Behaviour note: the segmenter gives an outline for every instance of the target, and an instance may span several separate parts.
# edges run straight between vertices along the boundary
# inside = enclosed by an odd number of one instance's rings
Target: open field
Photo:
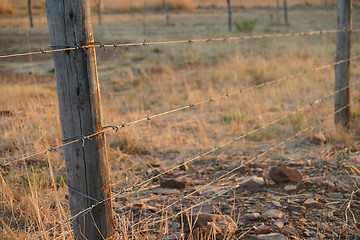
[[[359,172],[360,66],[359,59],[352,62],[352,124],[349,131],[333,125],[333,116],[326,118],[334,110],[332,97],[303,111],[291,115],[287,118],[180,168],[170,171],[166,176],[192,179],[190,186],[183,190],[159,188],[159,181],[153,180],[142,189],[116,197],[113,203],[118,239],[162,239],[182,232],[183,228],[175,215],[186,217],[190,211],[179,214],[183,210],[207,200],[214,206],[214,212],[231,217],[236,223],[235,239],[247,239],[264,225],[293,239],[359,239],[360,176]],[[297,37],[166,45],[97,50],[98,68],[105,125],[118,125],[175,108],[215,98],[234,91],[257,85],[325,65],[334,63],[336,33],[318,35]],[[106,135],[111,177],[114,193],[150,178],[164,171],[260,127],[334,92],[334,69],[330,67],[274,84],[200,105],[196,107],[121,129],[118,133],[110,132]],[[61,144],[55,80],[51,55],[0,59],[0,111],[11,111],[0,115],[0,164]],[[62,223],[68,218],[67,181],[63,152],[59,150],[0,167],[0,227],[3,239],[72,239],[70,222]],[[94,15],[94,34],[96,41],[109,44],[154,41],[238,36],[250,33],[227,32],[227,15],[223,8],[202,8],[192,11],[177,11],[171,14],[170,26],[165,26],[165,16],[159,11],[150,11],[146,16],[146,29],[143,29],[143,15],[139,12],[124,13],[104,12],[102,27],[98,26]],[[289,9],[290,26],[278,25],[269,22],[274,9],[263,8],[235,9],[233,17],[238,23],[243,19],[259,19],[252,35],[336,29],[336,6],[297,6]],[[33,2],[37,6],[34,29],[27,28],[27,17],[19,11],[17,15],[0,15],[0,55],[34,50],[49,45],[46,21],[40,2]],[[293,192],[286,192],[283,188],[290,184],[276,183],[269,178],[269,169],[282,162],[300,171],[306,181]],[[273,208],[283,210],[285,226],[279,230],[273,227],[274,219],[246,220],[245,214],[256,212],[262,213]],[[259,188],[236,188],[219,196],[224,190],[231,189],[247,176],[265,177],[266,185]],[[321,126],[305,133],[286,144],[266,154],[267,150],[317,122]],[[308,139],[318,132],[324,132],[327,142],[323,145],[316,145]],[[359,33],[353,33],[352,56],[360,56]],[[360,29],[360,9],[354,7],[354,29]],[[218,181],[219,177],[250,160],[249,164]],[[305,206],[304,200],[314,198],[322,207]],[[305,207],[305,212],[290,211],[289,205]],[[267,7],[276,1],[262,1]],[[215,2],[197,0],[193,4]],[[241,5],[251,1],[233,1]],[[284,232],[285,227],[296,231]],[[179,199],[178,203],[163,209]]]

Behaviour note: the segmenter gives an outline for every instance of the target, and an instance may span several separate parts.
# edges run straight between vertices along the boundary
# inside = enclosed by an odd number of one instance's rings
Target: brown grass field
[[[183,170],[173,170],[168,177],[186,177],[192,180],[190,188],[166,195],[158,194],[159,181],[153,181],[143,189],[114,198],[113,205],[118,239],[172,239],[167,237],[182,233],[182,227],[173,217],[182,210],[207,200],[236,222],[237,227],[234,239],[248,239],[260,225],[273,226],[273,219],[262,219],[252,223],[243,218],[247,212],[261,212],[280,204],[286,216],[285,226],[297,228],[297,233],[282,233],[291,239],[359,239],[360,203],[359,145],[360,95],[360,65],[358,59],[351,62],[351,126],[349,131],[334,125],[333,117],[326,117],[335,110],[333,97],[308,109],[291,115],[285,119],[190,164]],[[335,55],[336,33],[324,33],[320,35],[293,37],[150,46],[97,50],[98,68],[105,125],[116,125],[205,100],[332,63]],[[325,69],[294,78],[145,122],[106,134],[107,150],[114,193],[140,182],[252,130],[256,129],[318,99],[334,92],[334,67]],[[61,144],[61,138],[55,80],[51,54],[0,59],[0,164]],[[0,239],[73,239],[70,222],[64,222],[70,214],[67,198],[67,179],[63,151],[59,150],[0,167]],[[98,26],[96,12],[92,13],[95,40],[107,44],[191,39],[250,35],[243,32],[228,32],[225,4],[210,0],[170,1],[170,26],[166,26],[164,13],[157,9],[160,1],[150,0],[146,3],[154,7],[146,13],[146,29],[143,29],[142,1],[116,1],[103,0],[103,26]],[[252,35],[337,29],[336,0],[315,1],[289,0],[289,25],[285,25],[281,15],[280,25],[270,21],[270,15],[275,16],[274,1],[257,1],[234,0],[233,20],[239,23],[245,19],[259,19]],[[49,40],[43,1],[33,1],[35,28],[29,28],[26,12],[26,1],[13,0],[0,2],[0,55],[33,51],[49,46]],[[281,161],[299,170],[312,184],[308,189],[300,187],[291,194],[284,191],[285,184],[276,184],[268,176],[269,169]],[[235,185],[239,180],[252,175],[264,177],[267,186],[256,190],[238,188],[216,198],[216,194]],[[198,189],[251,158],[256,158],[253,164],[201,190],[168,209],[161,208]],[[301,215],[288,212],[285,206],[291,203],[303,204],[311,196],[323,204],[321,208],[308,207],[306,213]],[[299,136],[285,145],[259,158],[255,156],[306,128],[318,124],[318,127]],[[322,131],[328,141],[323,145],[314,145],[308,138]],[[353,33],[352,56],[360,55],[359,33]],[[360,7],[354,6],[353,29],[360,29]],[[156,212],[154,218],[141,225],[131,226]],[[325,218],[331,212],[333,217]],[[155,224],[157,219],[163,224]]]

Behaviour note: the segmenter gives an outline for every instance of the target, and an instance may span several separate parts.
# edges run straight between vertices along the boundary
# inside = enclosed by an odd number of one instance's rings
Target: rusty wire
[[[134,47],[156,45],[184,44],[199,43],[207,43],[211,41],[216,41],[239,40],[257,39],[274,38],[280,38],[301,36],[305,36],[320,35],[341,32],[359,32],[360,30],[337,29],[335,30],[325,30],[302,32],[290,33],[274,34],[252,35],[241,36],[235,37],[221,37],[201,39],[181,40],[165,41],[151,42],[147,42],[146,39],[142,42],[134,43],[123,43],[107,44],[103,44],[100,42],[91,42],[86,44],[82,46],[76,46],[60,44],[56,45],[49,45],[49,47],[59,49],[45,49],[42,47],[37,51],[21,53],[16,54],[0,55],[0,59],[3,58],[7,58],[23,56],[36,55],[51,53],[84,49],[93,48],[101,48],[105,50],[109,47],[112,47],[115,51],[117,48],[128,47]]]

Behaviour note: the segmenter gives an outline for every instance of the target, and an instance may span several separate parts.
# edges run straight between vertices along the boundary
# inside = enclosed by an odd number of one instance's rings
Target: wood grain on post
[[[97,205],[91,212],[75,218],[73,225],[74,234],[76,239],[103,239],[114,233],[111,200],[111,191],[109,184],[108,164],[105,149],[105,137],[103,133],[89,140],[81,141],[64,147],[66,166],[68,174],[69,196],[69,202],[72,216],[106,198],[105,203]],[[61,127],[63,140],[74,140],[94,133],[101,129],[103,122],[100,103],[100,94],[96,63],[95,48],[87,48],[53,53],[59,105]],[[81,46],[94,41],[90,18],[90,8],[88,0],[46,0],[46,9],[50,38],[54,49],[66,46]]]
[[[338,0],[338,30],[344,30],[337,33],[336,46],[336,53],[335,62],[343,60],[350,59],[351,43],[352,17],[352,0]],[[341,91],[335,95],[335,111],[340,109],[346,107],[345,109],[335,114],[335,124],[341,123],[344,127],[349,127],[350,121],[350,106],[348,106],[350,103],[350,87],[347,90]],[[335,90],[338,91],[345,88],[350,86],[350,77],[351,75],[350,60],[343,63],[335,65]]]

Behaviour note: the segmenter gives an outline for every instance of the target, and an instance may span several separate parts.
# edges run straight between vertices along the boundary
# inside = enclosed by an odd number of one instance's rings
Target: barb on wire
[[[85,49],[95,47],[103,48],[105,50],[106,47],[111,47],[115,49],[119,47],[134,47],[139,46],[160,45],[179,44],[183,43],[187,44],[192,43],[206,43],[210,41],[240,40],[254,39],[275,38],[280,38],[300,36],[308,36],[320,34],[321,36],[324,32],[329,33],[345,32],[347,31],[356,32],[360,31],[360,30],[355,30],[337,29],[335,30],[324,30],[318,31],[300,32],[294,33],[274,34],[256,35],[252,35],[233,37],[223,37],[203,39],[181,40],[166,41],[152,42],[147,42],[146,38],[143,42],[137,43],[130,43],[108,44],[103,44],[99,42],[91,42],[86,44],[82,46],[56,45],[48,45],[52,48],[57,47],[61,47],[57,49],[50,49],[46,50],[42,49],[40,51],[20,53],[17,54],[1,55],[0,58],[6,58],[22,56],[35,55],[40,54],[57,52],[73,50]]]
[[[38,155],[45,154],[51,149],[58,149],[77,142],[82,141],[83,144],[85,144],[86,140],[90,140],[91,138],[103,133],[105,133],[112,129],[116,132],[119,129],[123,128],[128,127],[135,124],[164,116],[195,107],[201,105],[209,103],[213,101],[218,101],[222,99],[227,98],[231,96],[237,95],[267,86],[268,86],[292,79],[298,78],[298,77],[335,66],[342,63],[352,60],[360,58],[360,55],[348,59],[337,61],[333,63],[324,65],[319,67],[311,68],[305,71],[283,77],[250,87],[231,92],[227,92],[226,94],[200,101],[196,103],[183,106],[167,111],[142,118],[129,122],[118,125],[106,126],[99,130],[97,132],[87,136],[83,136],[83,137],[54,147],[50,147],[46,150],[31,154],[22,158],[13,160],[9,159],[2,164],[0,166],[5,166],[19,162]]]

